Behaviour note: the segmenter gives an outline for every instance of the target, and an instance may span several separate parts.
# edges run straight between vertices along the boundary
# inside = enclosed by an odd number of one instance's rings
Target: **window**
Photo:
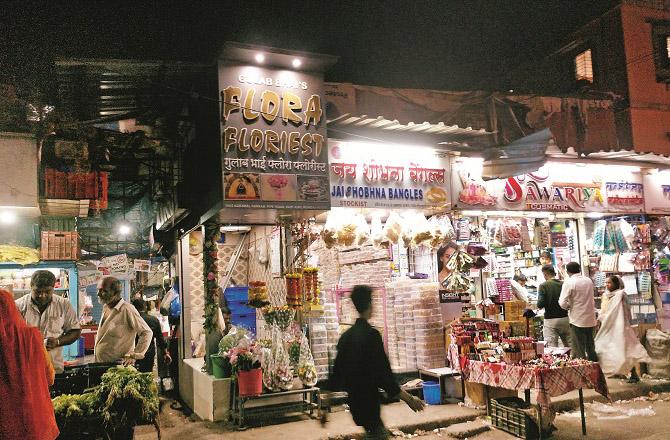
[[[657,82],[670,82],[670,22],[652,22],[652,32],[653,58],[656,70],[656,78]]]
[[[589,49],[575,56],[575,73],[577,81],[584,80],[593,82],[593,74],[592,61],[591,50]]]

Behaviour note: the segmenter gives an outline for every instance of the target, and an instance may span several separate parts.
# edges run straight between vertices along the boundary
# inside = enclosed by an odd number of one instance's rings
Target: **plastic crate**
[[[535,421],[526,414],[522,409],[526,409],[530,406],[521,399],[516,397],[505,397],[507,398],[491,399],[491,421],[494,426],[519,438],[526,439],[539,439],[539,434],[538,427]]]
[[[254,313],[237,314],[233,313],[231,316],[231,321],[232,325],[241,326],[249,329],[255,332],[256,328],[256,314]]]
[[[255,309],[247,305],[247,300],[229,300],[227,303],[228,307],[232,314],[240,315],[241,314],[248,314],[255,313]]]
[[[78,260],[80,256],[80,242],[78,233],[70,231],[42,231],[41,236],[41,259],[45,261],[54,260]]]
[[[248,286],[243,286],[241,287],[230,287],[225,289],[224,295],[227,301],[231,302],[234,301],[248,301]]]

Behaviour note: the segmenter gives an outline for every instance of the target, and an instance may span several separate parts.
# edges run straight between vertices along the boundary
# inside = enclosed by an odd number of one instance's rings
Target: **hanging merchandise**
[[[339,228],[340,218],[336,213],[338,211],[331,211],[328,215],[326,222],[323,229],[321,233],[321,237],[325,244],[328,249],[329,249],[336,245],[337,241],[337,232]]]
[[[263,307],[269,304],[269,301],[266,283],[261,281],[250,281],[249,284],[248,301],[248,305],[252,307],[257,308]]]
[[[356,235],[355,241],[356,245],[361,246],[368,242],[370,239],[370,228],[366,220],[365,216],[359,213],[355,215],[354,220]]]
[[[402,221],[401,217],[395,212],[391,212],[385,223],[383,231],[384,236],[393,244],[398,244],[403,232]]]
[[[318,268],[314,267],[308,267],[303,270],[304,292],[305,297],[305,301],[310,303],[314,301],[318,298],[319,293],[318,284]]]
[[[609,236],[612,243],[617,252],[624,252],[629,249],[625,238],[621,229],[621,222],[610,222],[608,225]]]
[[[649,249],[644,249],[635,256],[634,261],[634,267],[636,271],[643,271],[649,269],[651,266],[651,254]]]
[[[601,255],[600,260],[600,264],[599,266],[601,271],[606,272],[615,272],[618,267],[618,254],[614,253],[615,254],[605,254]]]
[[[627,252],[619,254],[618,262],[618,272],[623,273],[631,273],[635,272],[634,259],[636,258],[637,254],[633,252]]]
[[[383,243],[387,240],[383,232],[383,227],[381,219],[381,214],[378,213],[374,213],[371,220],[370,237],[374,246],[377,247],[381,247]]]
[[[443,245],[455,238],[455,232],[452,223],[447,215],[437,215],[432,217],[428,220],[430,227],[432,238],[428,244],[434,249],[438,249]]]
[[[446,289],[447,292],[458,293],[467,293],[470,289],[471,281],[460,273],[458,272],[453,272],[442,282],[442,286]]]
[[[290,358],[283,341],[283,334],[278,326],[274,325],[272,329],[272,340],[271,359],[268,363],[267,367],[269,371],[267,379],[263,381],[271,391],[287,391],[291,389],[293,385],[293,374],[290,362]]]
[[[486,282],[486,286],[487,296],[490,297],[497,297],[499,294],[497,287],[496,279],[494,278],[487,278]]]
[[[496,284],[496,289],[498,293],[498,303],[501,303],[505,301],[510,301],[514,299],[514,296],[512,292],[511,283],[510,279],[502,278],[495,280]]]
[[[432,228],[426,217],[421,213],[417,212],[412,215],[411,228],[410,237],[411,235],[411,247],[417,247],[425,244],[429,244],[433,237],[432,232]]]
[[[636,275],[625,275],[621,277],[624,284],[624,289],[627,295],[638,295],[639,293],[637,286],[637,279]]]
[[[545,220],[541,220],[537,229],[537,233],[535,235],[538,247],[543,248],[547,248],[551,246],[551,232],[549,222]]]
[[[629,223],[625,219],[621,219],[618,223],[619,229],[621,233],[621,237],[623,241],[622,245],[626,248],[622,247],[620,251],[622,252],[633,249],[633,245],[635,237],[635,228]]]
[[[645,223],[646,224],[640,224],[636,226],[636,231],[637,239],[641,244],[646,245],[651,245],[651,232],[650,225]]]
[[[458,241],[466,241],[470,240],[471,236],[470,222],[468,218],[459,218],[456,226],[457,232],[456,237]]]
[[[532,242],[530,236],[529,225],[527,219],[523,218],[521,221],[521,225],[520,229],[521,233],[521,247],[524,252],[532,252]]]
[[[594,286],[597,288],[604,288],[605,286],[607,277],[605,272],[601,271],[597,271],[594,277]]]
[[[297,372],[299,378],[305,387],[311,387],[317,384],[317,372],[313,356],[306,337],[303,333],[301,340],[300,351]]]
[[[603,220],[599,220],[594,223],[593,242],[593,252],[600,253],[605,251],[605,241],[607,221]]]
[[[566,233],[566,228],[564,222],[550,222],[550,246],[555,247],[564,248],[568,246],[568,241]]]
[[[638,276],[639,289],[640,293],[646,299],[652,299],[652,282],[651,273],[644,271],[646,272],[640,272]]]
[[[285,275],[286,289],[286,302],[288,306],[296,308],[302,306],[302,274],[298,273],[290,273]]]

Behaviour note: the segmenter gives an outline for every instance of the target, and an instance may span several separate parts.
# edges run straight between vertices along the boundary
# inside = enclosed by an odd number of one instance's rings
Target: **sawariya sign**
[[[473,159],[460,159],[455,162],[452,168],[453,174],[452,182],[454,207],[462,209],[488,209],[536,211],[627,212],[642,212],[644,208],[644,191],[639,168],[615,165],[552,163],[547,164],[535,172],[513,177],[484,182],[481,178],[481,162]]]

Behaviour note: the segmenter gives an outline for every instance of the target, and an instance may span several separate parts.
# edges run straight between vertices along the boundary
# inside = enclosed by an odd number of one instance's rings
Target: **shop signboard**
[[[130,270],[129,260],[127,254],[120,254],[112,256],[105,257],[100,260],[99,268],[106,268],[108,273],[117,274],[124,274]]]
[[[333,206],[363,208],[448,208],[451,203],[448,194],[449,178],[449,158],[438,156],[433,149],[427,147],[354,142],[332,142],[329,149],[330,173],[330,197]]]
[[[282,69],[267,66],[242,64],[235,61],[220,60],[219,67],[220,114],[223,182],[223,208],[254,208],[322,210],[330,208],[326,122],[323,77],[321,73]]]
[[[670,214],[670,170],[665,170],[652,173],[648,173],[644,175],[644,192],[645,212],[649,214]]]
[[[481,178],[481,161],[467,159],[455,161],[452,170],[452,201],[455,208],[466,209],[540,211],[559,212],[644,212],[644,198],[642,178],[636,167],[610,165],[588,164],[548,163],[535,172],[503,179],[492,180],[484,182]]]

